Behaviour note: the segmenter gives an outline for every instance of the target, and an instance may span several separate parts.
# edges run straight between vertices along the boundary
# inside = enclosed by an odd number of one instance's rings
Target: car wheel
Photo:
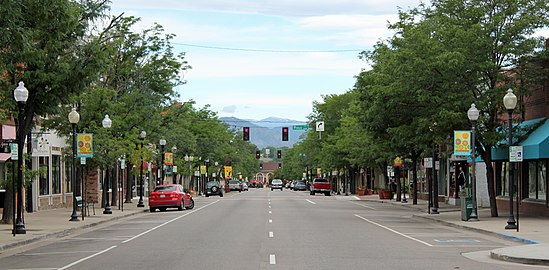
[[[240,189],[239,192],[242,192],[242,189]]]
[[[206,193],[205,197],[209,197],[208,193],[207,195]]]
[[[223,197],[223,193],[218,194],[221,196],[219,197]]]
[[[154,207],[150,207],[150,211],[151,213],[155,212],[156,209]]]
[[[179,210],[177,211],[182,211],[184,208],[184,199],[183,199],[177,209]]]
[[[330,192],[326,192],[325,195],[326,196],[330,196],[331,195]]]
[[[191,199],[188,206],[186,206],[186,209],[193,209],[194,207],[194,201],[195,200]]]
[[[271,192],[272,191],[275,189],[271,188]]]

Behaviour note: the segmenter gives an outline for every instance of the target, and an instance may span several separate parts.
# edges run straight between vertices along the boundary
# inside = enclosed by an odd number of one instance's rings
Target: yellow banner
[[[164,163],[166,165],[170,165],[170,166],[174,165],[174,154],[170,152],[166,152],[165,154]]]
[[[200,172],[202,175],[207,174],[207,169],[205,165],[201,165],[200,168]]]
[[[77,157],[83,157],[92,158],[93,156],[93,134],[87,133],[78,133],[77,136]]]
[[[224,175],[225,179],[231,179],[232,177],[232,166],[225,166],[224,169]]]
[[[470,155],[471,151],[471,146],[470,141],[471,135],[471,131],[454,131],[454,155],[459,156],[466,156]]]
[[[396,167],[402,167],[404,163],[402,158],[401,157],[397,157],[394,159],[394,163],[393,166]]]

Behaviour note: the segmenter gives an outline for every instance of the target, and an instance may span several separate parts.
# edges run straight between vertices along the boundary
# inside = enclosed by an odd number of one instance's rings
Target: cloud
[[[229,106],[225,106],[221,111],[224,113],[232,114],[236,112],[237,110],[237,106],[235,105],[231,105]]]

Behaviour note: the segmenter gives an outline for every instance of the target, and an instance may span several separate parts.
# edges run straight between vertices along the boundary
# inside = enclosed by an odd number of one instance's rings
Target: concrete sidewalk
[[[495,249],[490,252],[491,257],[495,259],[526,264],[545,265],[549,266],[549,218],[543,217],[519,216],[519,233],[515,230],[506,230],[508,215],[507,213],[502,214],[498,217],[491,217],[490,209],[481,207],[478,211],[478,217],[479,221],[462,221],[460,207],[441,203],[439,205],[439,214],[428,214],[427,201],[422,200],[418,200],[417,206],[413,204],[410,198],[407,203],[398,202],[394,200],[379,200],[378,195],[372,195],[368,196],[359,196],[360,200],[375,201],[381,203],[388,203],[403,207],[412,208],[418,211],[412,216],[419,218],[441,223],[445,225],[465,229],[476,231],[484,234],[488,234],[517,242],[517,246]]]
[[[103,214],[103,209],[99,205],[95,207],[95,214],[90,206],[90,216],[85,216],[83,221],[81,215],[81,211],[77,212],[80,221],[69,221],[72,213],[72,208],[60,208],[29,213],[24,213],[24,221],[26,230],[26,234],[18,234],[14,236],[12,233],[13,224],[0,224],[0,252],[50,238],[61,237],[81,229],[87,228],[140,213],[144,213],[150,211],[147,204],[148,200],[144,198],[145,207],[137,207],[138,199],[133,199],[131,203],[123,203],[123,210],[119,210],[117,205],[112,207],[112,214]]]

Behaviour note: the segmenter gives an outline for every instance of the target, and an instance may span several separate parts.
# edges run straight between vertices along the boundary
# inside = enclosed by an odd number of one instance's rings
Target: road
[[[306,192],[283,191],[266,189],[251,189],[245,193],[232,192],[223,197],[197,198],[194,210],[145,213],[57,239],[51,239],[32,246],[16,254],[3,254],[0,258],[0,269],[130,269],[135,270],[166,269],[406,269],[525,269],[536,267],[506,263],[489,259],[487,251],[509,245],[505,240],[467,231],[414,219],[413,210],[388,204],[355,200],[352,196],[311,196]]]

